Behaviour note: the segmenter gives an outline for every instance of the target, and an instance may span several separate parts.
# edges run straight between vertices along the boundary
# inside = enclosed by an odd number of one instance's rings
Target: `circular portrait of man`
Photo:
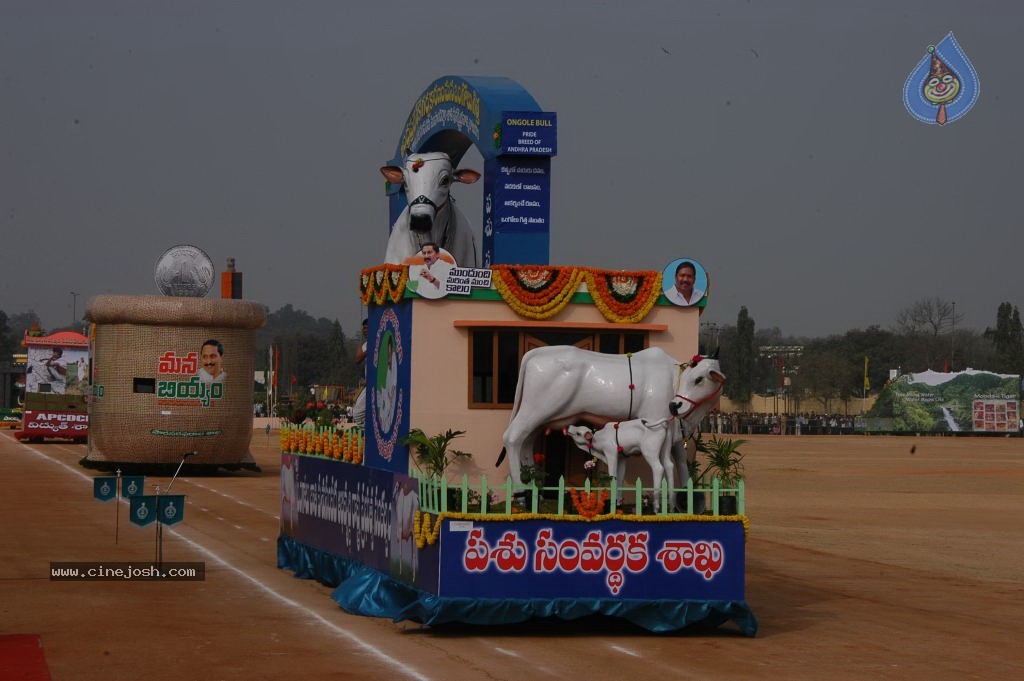
[[[663,293],[670,301],[679,306],[691,306],[700,302],[705,296],[708,289],[708,277],[706,272],[700,264],[693,259],[681,258],[671,261],[663,272]]]
[[[457,265],[455,259],[447,250],[440,248],[434,242],[425,242],[417,253],[403,261],[409,266],[408,287],[422,297],[430,299],[437,299],[446,296],[446,284],[450,270]]]

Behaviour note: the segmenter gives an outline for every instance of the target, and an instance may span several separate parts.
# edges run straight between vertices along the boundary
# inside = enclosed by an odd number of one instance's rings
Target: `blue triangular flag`
[[[157,495],[139,495],[130,498],[130,521],[139,527],[143,527],[153,522],[157,519]]]
[[[164,495],[159,497],[159,511],[160,521],[166,525],[172,525],[183,520],[185,508],[185,495]]]
[[[117,478],[113,476],[94,477],[94,499],[106,502],[115,498],[117,491]]]
[[[129,498],[143,494],[144,486],[145,476],[123,476],[121,484],[121,496],[124,498]]]

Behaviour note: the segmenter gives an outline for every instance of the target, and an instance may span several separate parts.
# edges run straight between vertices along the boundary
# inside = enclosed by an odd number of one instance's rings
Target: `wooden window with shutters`
[[[610,354],[623,354],[648,348],[649,332],[666,330],[666,326],[654,324],[633,325],[627,330],[616,324],[547,324],[507,322],[456,321],[455,326],[469,329],[469,373],[468,406],[472,409],[511,409],[514,403],[519,367],[523,355],[531,349],[552,345],[571,345],[585,349]]]

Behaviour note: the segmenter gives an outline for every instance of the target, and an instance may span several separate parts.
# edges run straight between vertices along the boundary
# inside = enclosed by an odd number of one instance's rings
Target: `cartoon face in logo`
[[[904,83],[903,100],[908,113],[921,122],[942,126],[961,117],[969,111],[977,100],[980,90],[980,81],[974,67],[950,32],[938,45],[929,46],[925,55],[917,64]]]
[[[944,64],[933,56],[931,72],[930,76],[923,86],[923,95],[931,102],[937,104],[948,103],[956,97],[960,90],[960,80],[946,68]]]

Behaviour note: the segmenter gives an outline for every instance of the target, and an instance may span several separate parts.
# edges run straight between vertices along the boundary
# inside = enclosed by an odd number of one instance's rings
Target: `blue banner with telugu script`
[[[744,597],[745,545],[744,527],[741,521],[695,521],[634,522],[611,520],[590,523],[546,520],[507,522],[458,521],[445,519],[441,534],[440,596],[474,598],[566,598],[681,599],[743,601]]]

